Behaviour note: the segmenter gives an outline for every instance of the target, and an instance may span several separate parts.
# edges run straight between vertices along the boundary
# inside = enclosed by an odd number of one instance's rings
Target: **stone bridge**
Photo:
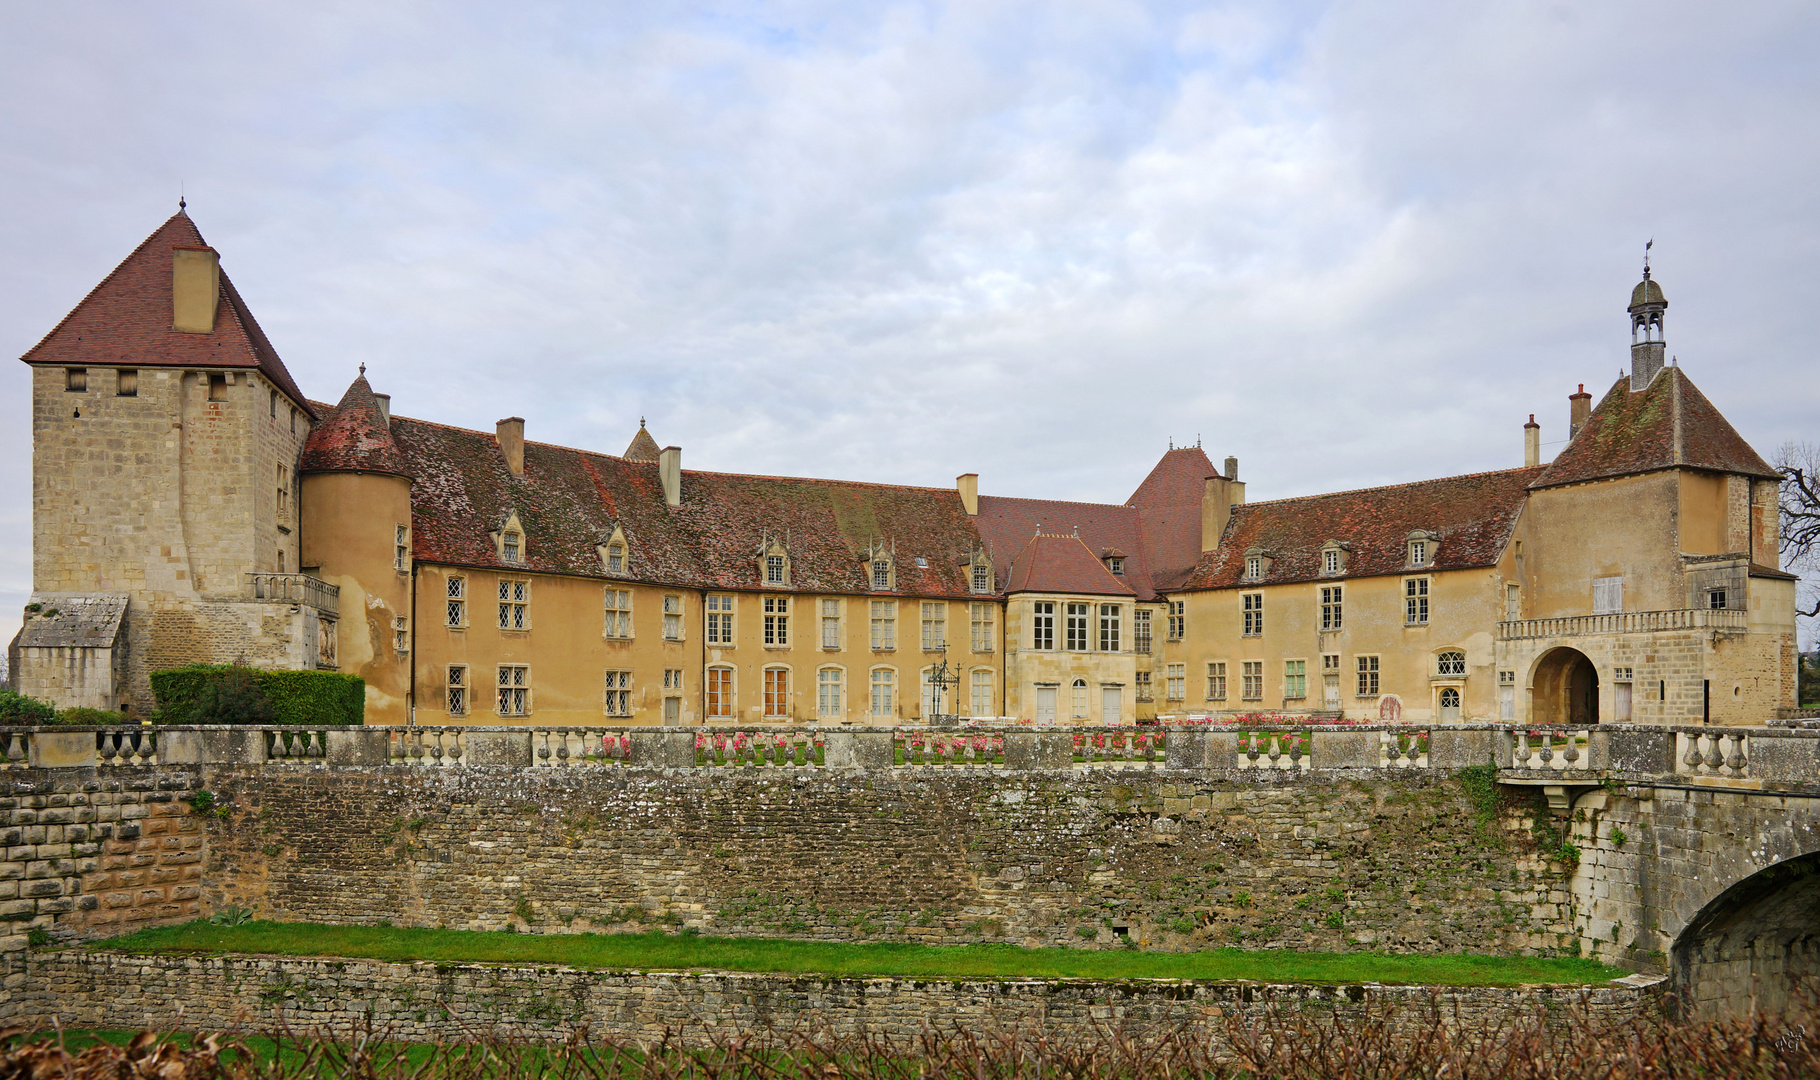
[[[24,978],[28,927],[56,937],[95,937],[243,902],[272,917],[566,931],[655,918],[733,932],[779,932],[857,940],[889,933],[921,940],[1007,939],[1035,943],[1193,948],[1235,942],[1269,947],[1576,952],[1673,977],[1681,1000],[1706,1015],[1779,1008],[1797,977],[1820,975],[1820,730],[1769,727],[1247,726],[980,729],[262,728],[0,729],[1,832],[0,915],[14,926],[0,941],[10,983]],[[1500,784],[1505,835],[1550,837],[1540,850],[1474,842],[1470,776]],[[235,803],[236,815],[197,814],[195,795],[205,790]],[[772,916],[784,893],[822,896]]]

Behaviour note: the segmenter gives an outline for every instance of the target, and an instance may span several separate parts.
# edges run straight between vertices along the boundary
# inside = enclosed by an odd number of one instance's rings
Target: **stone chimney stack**
[[[1227,481],[1238,481],[1238,459],[1234,456],[1229,456],[1225,459],[1224,466],[1224,476]]]
[[[681,500],[680,447],[670,446],[662,448],[659,457],[659,469],[666,505],[673,508],[679,506]]]
[[[1237,459],[1229,456],[1226,460],[1226,474],[1205,477],[1202,501],[1202,552],[1210,552],[1217,548],[1233,507],[1245,503],[1245,485],[1237,479]]]
[[[511,473],[516,476],[522,476],[524,472],[524,419],[517,417],[509,417],[498,421],[496,426],[497,438],[501,452]]]
[[[1524,426],[1524,466],[1533,468],[1540,465],[1540,425],[1536,422],[1534,414],[1530,414],[1528,422]]]
[[[956,483],[958,493],[966,513],[970,516],[978,516],[978,473],[968,473],[957,476]]]
[[[1570,416],[1569,439],[1576,437],[1588,419],[1591,409],[1591,395],[1585,391],[1583,382],[1575,393],[1570,395]]]
[[[390,404],[391,395],[387,394],[375,393],[374,395],[383,421],[389,425],[391,421]]]
[[[173,314],[172,329],[179,332],[206,334],[213,333],[220,296],[218,256],[214,249],[203,246],[180,246],[173,249],[173,273],[172,286]]]

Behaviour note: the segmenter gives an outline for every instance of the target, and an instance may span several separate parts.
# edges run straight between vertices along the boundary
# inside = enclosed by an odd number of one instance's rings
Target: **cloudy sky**
[[[1519,465],[1522,421],[1536,412],[1548,455],[1565,435],[1567,396],[1580,381],[1600,393],[1628,363],[1625,306],[1648,238],[1669,300],[1669,346],[1699,386],[1766,456],[1788,439],[1820,439],[1820,374],[1811,356],[1820,227],[1820,9],[1810,3],[1153,3],[777,4],[113,3],[0,3],[1,342],[19,356],[188,194],[192,215],[308,394],[335,400],[363,363],[400,413],[479,428],[518,413],[530,438],[620,452],[643,417],[693,467],[942,485],[977,470],[984,493],[1122,501],[1173,438],[1239,457],[1254,500]],[[9,639],[30,584],[28,378],[20,364],[0,384],[0,621]]]

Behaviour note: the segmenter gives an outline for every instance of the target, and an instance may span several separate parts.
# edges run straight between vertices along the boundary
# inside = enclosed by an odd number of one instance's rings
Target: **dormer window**
[[[611,544],[607,547],[606,568],[609,573],[623,573],[625,557],[623,545]]]
[[[994,588],[994,575],[991,563],[984,550],[975,550],[970,559],[968,569],[968,579],[970,592],[977,594],[990,594]]]
[[[1407,565],[1411,568],[1421,568],[1433,565],[1438,544],[1436,536],[1432,533],[1419,530],[1410,534],[1407,541]]]
[[[1321,551],[1321,567],[1320,571],[1323,576],[1339,576],[1345,571],[1346,563],[1346,551],[1336,542],[1330,542]]]
[[[629,545],[621,527],[615,526],[610,535],[597,544],[597,550],[604,572],[614,575],[623,575],[629,571]]]
[[[1269,573],[1272,561],[1268,554],[1259,549],[1253,549],[1245,553],[1243,580],[1249,582],[1262,581]]]
[[[767,555],[765,559],[765,584],[781,585],[785,583],[785,558],[780,555]]]
[[[493,536],[499,558],[502,563],[510,565],[521,565],[525,560],[525,540],[523,528],[515,512],[512,512]]]
[[[1107,568],[1112,575],[1119,576],[1124,576],[1124,559],[1121,557],[1111,557],[1107,559]]]
[[[788,552],[782,541],[777,539],[767,538],[759,545],[759,575],[762,585],[770,587],[788,587],[791,583],[792,567]]]
[[[891,565],[888,559],[879,558],[873,560],[871,564],[871,573],[872,587],[876,590],[889,590],[891,586]]]

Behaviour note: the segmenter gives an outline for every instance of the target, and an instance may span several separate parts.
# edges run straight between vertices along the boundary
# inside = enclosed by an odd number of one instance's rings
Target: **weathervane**
[[[1650,250],[1653,246],[1653,237],[1646,243],[1643,269],[1645,277],[1648,277],[1650,272]]]

